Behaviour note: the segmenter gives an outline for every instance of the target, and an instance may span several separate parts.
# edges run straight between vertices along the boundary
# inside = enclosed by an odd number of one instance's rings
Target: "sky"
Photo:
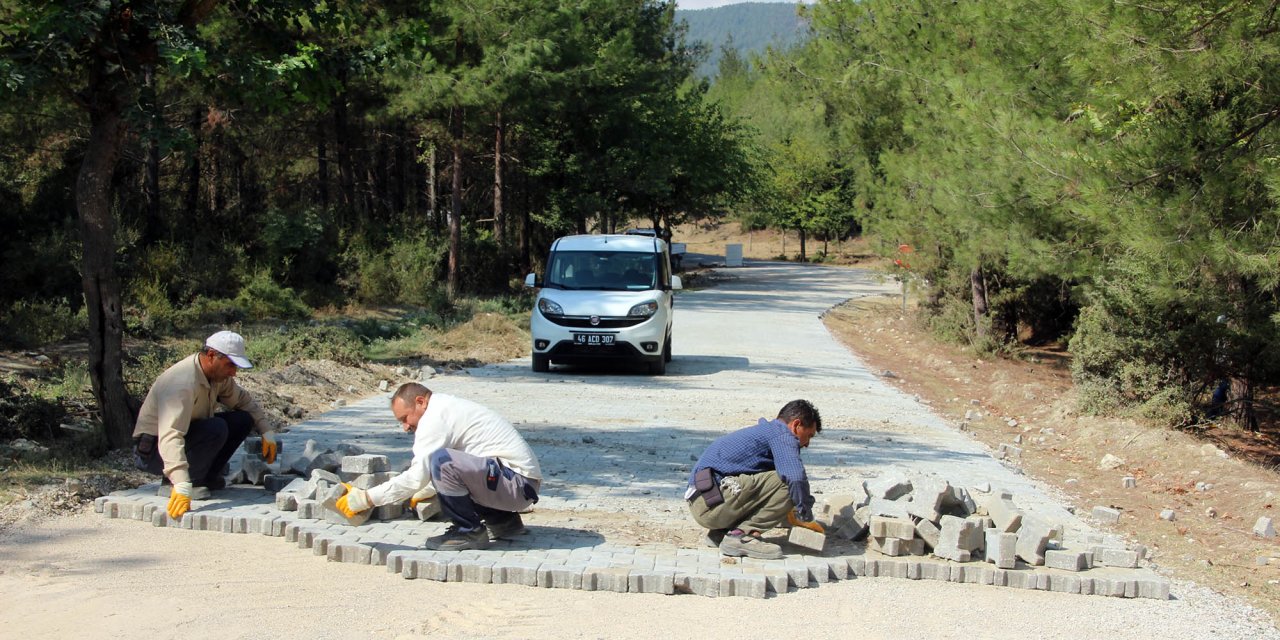
[[[677,8],[687,10],[702,9],[722,6],[732,4],[737,4],[745,2],[785,2],[794,3],[796,0],[677,0]]]

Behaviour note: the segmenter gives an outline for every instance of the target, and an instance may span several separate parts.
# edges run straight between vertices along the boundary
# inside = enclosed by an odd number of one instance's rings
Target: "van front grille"
[[[598,324],[592,324],[589,316],[567,316],[551,317],[546,318],[553,323],[562,326],[574,328],[604,329],[632,327],[642,323],[649,319],[648,317],[599,317]]]

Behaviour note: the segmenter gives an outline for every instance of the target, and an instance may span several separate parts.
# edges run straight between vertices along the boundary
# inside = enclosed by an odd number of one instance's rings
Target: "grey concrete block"
[[[972,557],[975,550],[974,533],[980,533],[976,522],[963,519],[958,517],[948,515],[942,517],[938,543],[933,550],[933,555],[959,562],[968,562]]]
[[[1013,569],[1016,565],[1016,552],[1017,534],[1005,533],[993,528],[986,530],[985,556],[987,561],[1002,569]]]
[[[368,474],[373,473],[386,472],[390,470],[388,457],[384,455],[368,454],[362,454],[360,455],[349,455],[342,458],[340,468],[342,472],[359,474]]]
[[[314,472],[318,470],[325,471],[335,475],[340,468],[341,464],[341,457],[336,454],[330,453],[323,453],[311,460],[303,472],[310,477],[314,477]]]
[[[1266,538],[1271,538],[1276,536],[1276,531],[1273,524],[1272,518],[1263,516],[1256,521],[1252,531],[1254,535]]]
[[[677,573],[674,580],[676,593],[685,593],[707,597],[719,597],[722,577],[718,574],[706,574]],[[578,586],[571,588],[580,588],[582,573],[578,572]]]
[[[656,593],[670,595],[674,593],[674,572],[648,571],[632,571],[628,577],[628,591],[632,593]]]
[[[942,562],[925,560],[920,562],[919,569],[920,579],[943,581],[949,581],[952,565]]]
[[[1049,577],[1049,591],[1062,593],[1079,594],[1081,591],[1081,580],[1079,576],[1071,575],[1054,574]]]
[[[878,566],[877,571],[877,577],[890,577],[903,579],[907,579],[910,566],[915,561],[897,560],[892,560],[886,559],[877,561]]]
[[[357,543],[346,542],[342,543],[330,544],[327,550],[327,559],[331,561],[360,564],[370,564],[372,548],[367,545]]]
[[[430,520],[441,513],[441,508],[437,500],[433,499],[419,502],[415,508],[415,513],[420,521],[426,521]]]
[[[832,558],[827,561],[828,570],[833,579],[838,580],[845,580],[851,576],[849,566],[846,560]]]
[[[334,484],[339,484],[342,482],[339,476],[331,471],[320,468],[310,470],[307,476],[312,482],[323,481],[331,485]]]
[[[1091,511],[1092,517],[1099,522],[1111,524],[1117,523],[1122,513],[1118,510],[1113,508],[1101,506],[1095,506]]]
[[[909,520],[910,516],[906,507],[906,503],[893,500],[887,500],[882,498],[872,497],[867,505],[870,516],[879,516],[904,520]]]
[[[1094,554],[1095,563],[1102,566],[1129,568],[1135,568],[1138,566],[1139,556],[1138,552],[1129,550],[1104,547],[1096,550]]]
[[[378,472],[372,473],[359,474],[349,481],[353,487],[364,489],[370,489],[386,482],[397,476],[394,472]]]
[[[308,499],[297,499],[297,514],[299,518],[306,519],[319,519],[323,517],[323,508],[319,501]]]
[[[609,591],[623,593],[628,591],[630,569],[623,567],[589,567],[582,573],[582,589],[586,591]],[[760,597],[764,597],[764,578],[760,576],[761,590]],[[721,592],[724,593],[723,582]]]
[[[869,537],[867,545],[867,551],[874,551],[887,556],[898,556],[907,554],[905,541],[899,538],[891,538]]]
[[[283,511],[297,511],[298,507],[298,499],[296,494],[286,493],[281,492],[276,494],[274,504],[277,509]]]
[[[857,510],[862,504],[866,497],[861,491],[859,495],[851,494],[835,494],[824,496],[824,501],[820,510],[821,515],[818,519],[825,527],[837,529],[852,521]]]
[[[315,492],[315,486],[302,477],[290,476],[294,478],[285,486],[276,493],[289,493],[301,498],[314,498]]]
[[[870,518],[869,535],[874,538],[896,538],[904,540],[909,540],[915,537],[915,526],[911,520],[904,518],[896,518],[874,515]]]
[[[951,487],[947,482],[929,478],[930,479],[918,479],[913,482],[913,490],[909,501],[906,505],[909,514],[925,520],[936,521],[940,515],[940,511],[944,502],[951,495]]]
[[[527,586],[538,586],[538,573],[541,563],[524,559],[503,558],[496,559],[492,568],[492,583],[497,584],[517,584]]]
[[[450,561],[451,581],[484,584],[493,582],[493,565],[495,561],[491,559],[479,558],[460,557]],[[543,580],[539,579],[538,584],[543,585]]]
[[[408,579],[423,579],[443,582],[447,580],[449,568],[449,561],[442,558],[416,558],[405,562],[402,576]]]
[[[1017,533],[1018,539],[1016,546],[1016,555],[1028,564],[1033,565],[1043,565],[1045,561],[1044,555],[1051,536],[1051,528],[1045,523],[1035,520],[1026,520]]]
[[[889,475],[865,482],[863,486],[867,494],[872,498],[878,498],[890,501],[896,500],[911,493],[913,489],[912,482],[904,477],[893,475]]]
[[[538,571],[538,586],[546,588],[567,589],[582,590],[584,566],[578,565],[542,565]]]
[[[1137,592],[1136,597],[1163,600],[1169,600],[1169,595],[1170,584],[1167,579],[1156,577],[1137,579]]]
[[[405,511],[403,503],[392,503],[394,504],[383,505],[375,507],[369,510],[371,513],[371,518],[381,521],[387,521],[397,519],[403,516]]]
[[[849,575],[856,577],[860,577],[865,576],[865,559],[861,557],[852,556],[845,559],[849,567]]]
[[[1006,533],[1013,533],[1018,531],[1022,524],[1023,514],[1010,500],[996,498],[987,501],[985,506],[987,511],[997,529]]]
[[[826,535],[803,527],[795,526],[791,530],[788,536],[788,543],[797,546],[815,551],[820,552],[825,548],[826,540]]]
[[[336,503],[346,492],[346,488],[341,485],[336,485],[329,488],[321,503],[325,521],[336,524],[345,524],[351,526],[359,526],[364,524],[370,519],[374,510],[370,509],[360,512],[349,518],[336,510]]]
[[[245,482],[252,485],[259,486],[263,485],[265,477],[272,473],[272,469],[265,461],[260,458],[246,457],[243,461],[241,471],[243,472]]]
[[[940,534],[940,529],[930,521],[923,520],[915,523],[915,535],[919,535],[920,539],[924,540],[924,545],[930,549],[938,548],[938,534]]]
[[[735,575],[723,576],[720,582],[719,595],[723,597],[731,596],[757,598],[766,598],[768,591],[767,582],[764,576],[742,574],[744,575]]]
[[[1049,568],[1059,569],[1074,572],[1083,571],[1089,568],[1088,554],[1086,552],[1067,550],[1046,550],[1044,553],[1044,565]],[[1077,590],[1072,592],[1078,592],[1078,587]]]
[[[297,476],[282,474],[268,474],[263,477],[263,486],[265,490],[271,493],[279,492],[296,480],[301,479]]]

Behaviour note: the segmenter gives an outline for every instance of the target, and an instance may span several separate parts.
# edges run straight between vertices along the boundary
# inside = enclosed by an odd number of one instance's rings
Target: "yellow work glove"
[[[437,493],[432,484],[429,481],[428,484],[416,493],[410,498],[410,508],[415,509],[420,502],[430,500],[435,497]]]
[[[802,527],[813,531],[825,535],[825,529],[821,524],[815,521],[800,521],[795,515],[794,511],[789,511],[787,515],[788,522],[794,527]]]
[[[177,520],[191,508],[191,495],[193,487],[192,482],[178,482],[173,485],[167,507],[168,516],[172,519]]]
[[[275,432],[266,432],[262,434],[261,443],[261,454],[268,464],[274,463],[278,450],[278,443],[276,437]]]
[[[356,514],[364,511],[373,506],[366,491],[358,488],[353,488],[349,483],[343,483],[343,486],[347,488],[347,493],[338,499],[334,507],[347,518],[353,518]]]

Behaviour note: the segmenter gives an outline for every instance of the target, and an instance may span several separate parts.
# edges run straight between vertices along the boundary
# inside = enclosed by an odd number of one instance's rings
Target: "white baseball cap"
[[[239,369],[249,369],[253,367],[252,363],[245,357],[245,343],[244,338],[235,332],[227,331],[220,331],[207,338],[205,346],[226,355]]]

